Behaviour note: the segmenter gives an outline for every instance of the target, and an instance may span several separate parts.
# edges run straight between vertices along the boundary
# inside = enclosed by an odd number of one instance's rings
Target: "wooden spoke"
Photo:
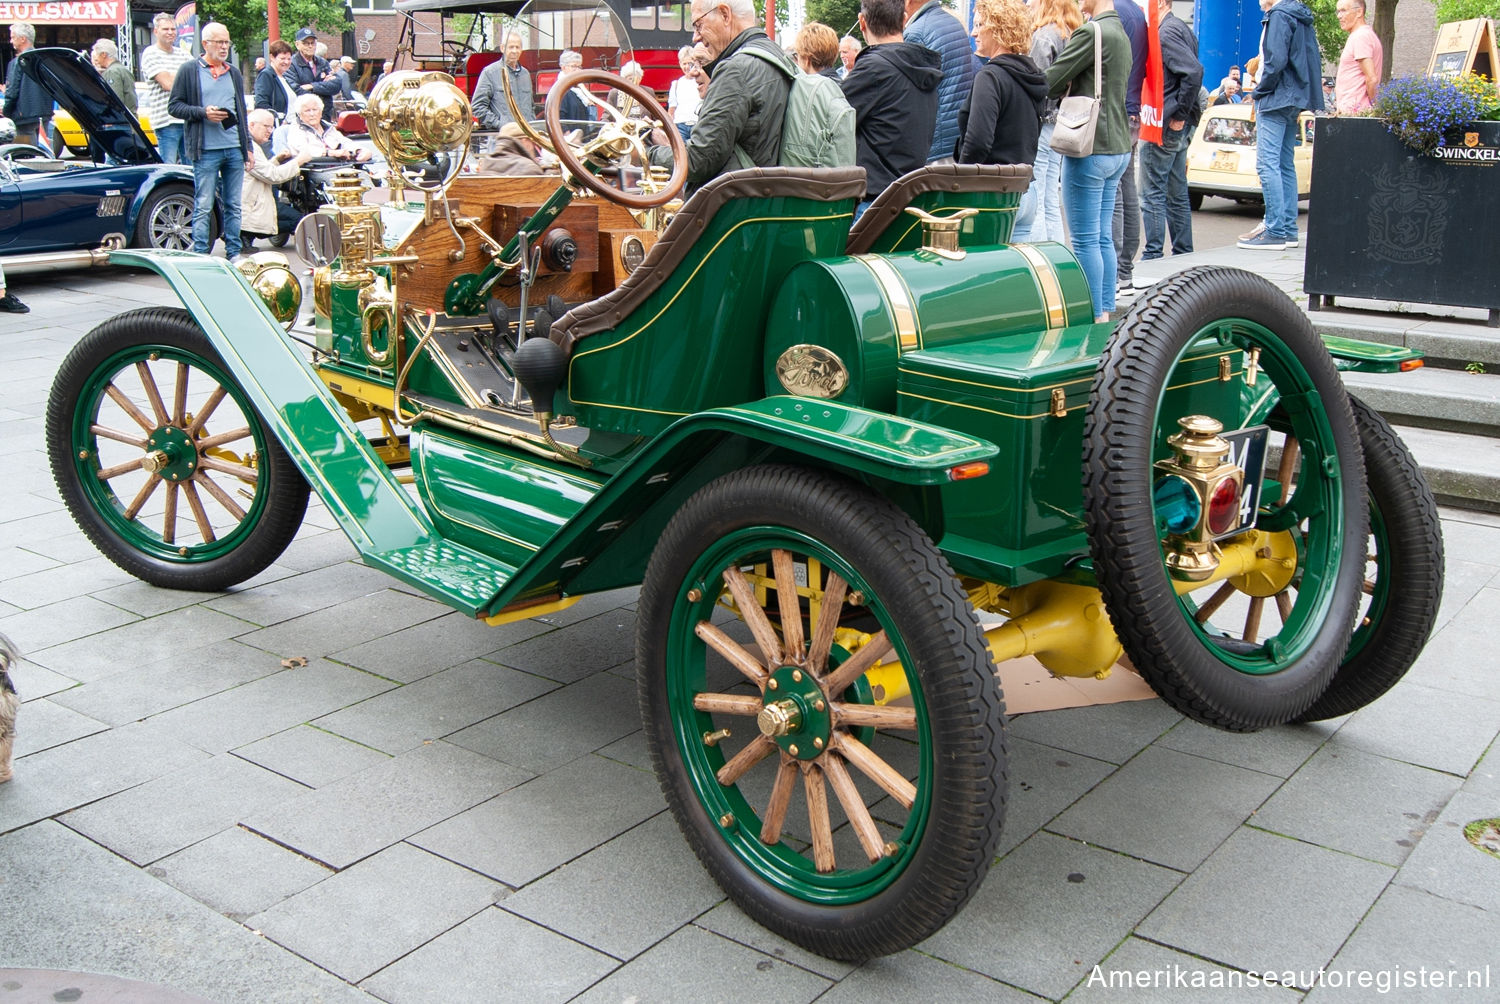
[[[1375,580],[1369,579],[1365,579],[1362,585],[1362,592],[1367,595],[1372,595],[1376,587],[1376,583]]]
[[[190,368],[186,363],[177,362],[174,389],[174,401],[171,419],[174,425],[181,427],[185,422],[187,398]]]
[[[831,755],[822,758],[824,771],[867,856],[872,863],[880,860],[884,856],[883,843],[876,825],[867,808],[861,795],[839,757]]]
[[[821,682],[830,698],[836,698],[850,685],[878,662],[893,651],[893,645],[883,629],[875,635],[846,661],[831,672]]]
[[[880,729],[890,729],[913,730],[917,728],[916,710],[912,707],[835,703],[831,706],[835,724],[850,727],[872,727]]]
[[[1275,594],[1274,599],[1281,619],[1284,624],[1288,621],[1291,615],[1293,607],[1293,600],[1289,593],[1285,590]]]
[[[754,589],[739,568],[730,567],[723,572],[723,578],[731,593],[742,617],[749,628],[762,654],[764,664],[769,668],[781,663],[781,647],[774,630],[754,594]]]
[[[702,712],[747,716],[757,716],[763,706],[762,702],[758,697],[721,693],[701,693],[694,696],[693,703],[695,709]]]
[[[812,836],[812,843],[815,867],[819,872],[826,873],[834,871],[836,865],[827,800],[822,771],[816,763],[804,765],[803,774],[806,800]]]
[[[1264,604],[1264,597],[1252,597],[1249,603],[1249,609],[1247,615],[1243,640],[1250,643],[1255,643],[1258,637]]]
[[[820,676],[827,663],[837,628],[847,587],[845,581],[836,573],[830,571],[819,605],[817,619],[808,648],[807,666],[816,676]]]
[[[1280,501],[1284,506],[1290,497],[1290,481],[1296,471],[1299,449],[1298,442],[1295,437],[1287,436],[1284,442],[1277,474],[1277,479],[1281,487],[1281,496]]]
[[[214,542],[216,538],[212,527],[208,520],[201,500],[192,482],[182,483],[183,492],[186,497],[202,536],[204,544]]]
[[[797,761],[788,756],[784,756],[778,770],[764,816],[760,839],[764,843],[770,846],[779,842],[782,828],[798,772]]]
[[[208,456],[201,456],[198,463],[200,470],[212,470],[231,475],[247,482],[254,484],[259,480],[259,474],[254,468],[237,464],[233,464]]]
[[[164,522],[162,538],[164,543],[169,544],[175,543],[175,530],[177,518],[178,494],[179,484],[174,482],[168,482],[165,504]]]
[[[705,619],[699,622],[694,629],[696,635],[728,661],[736,669],[763,690],[770,671],[752,655],[720,629]]]
[[[197,483],[222,506],[238,521],[245,520],[246,512],[220,487],[201,471],[193,476],[193,481]]]
[[[104,388],[107,395],[148,433],[154,431],[156,426],[128,397],[111,383]]]
[[[137,373],[156,419],[156,425],[160,427],[168,424],[168,414],[151,370],[145,361],[138,361],[135,365]]]
[[[734,784],[753,766],[778,749],[774,742],[763,735],[757,735],[754,739],[721,767],[716,776],[721,785],[728,787]]]
[[[145,457],[136,457],[134,459],[112,467],[100,470],[96,476],[102,481],[107,481],[122,474],[141,469]]]
[[[192,423],[184,430],[191,436],[195,436],[202,429],[209,418],[217,407],[227,395],[227,390],[221,386],[214,389],[204,403],[198,414],[194,416]]]
[[[803,623],[796,583],[794,561],[791,552],[784,549],[776,549],[772,552],[785,661],[798,662],[804,654]]]
[[[1195,614],[1196,621],[1200,624],[1204,623],[1237,591],[1232,583],[1225,582],[1220,587],[1204,604],[1199,607]]]
[[[146,482],[142,487],[135,498],[122,514],[127,521],[134,519],[146,502],[154,492],[156,488],[163,480],[153,472],[148,478]]]
[[[852,736],[845,733],[834,733],[833,748],[908,810],[913,806],[916,795],[916,786],[878,755]]]
[[[212,448],[224,445],[251,436],[251,430],[247,425],[233,430],[197,440],[194,445],[201,451],[206,451]]]
[[[114,429],[97,424],[92,424],[89,432],[96,437],[121,442],[138,448],[144,451],[147,447],[148,439],[144,436],[136,435],[128,432]]]

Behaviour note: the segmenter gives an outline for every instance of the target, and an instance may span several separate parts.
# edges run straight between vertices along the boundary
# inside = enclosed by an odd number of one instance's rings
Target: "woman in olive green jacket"
[[[1050,97],[1060,97],[1070,90],[1073,95],[1093,96],[1095,89],[1095,33],[1100,41],[1101,102],[1092,155],[1085,157],[1064,157],[1062,177],[1064,209],[1072,239],[1073,249],[1089,282],[1096,319],[1108,320],[1115,306],[1117,257],[1110,228],[1118,184],[1128,166],[1130,142],[1125,96],[1132,59],[1130,44],[1111,0],[1083,0],[1080,7],[1092,19],[1073,33],[1046,73]]]

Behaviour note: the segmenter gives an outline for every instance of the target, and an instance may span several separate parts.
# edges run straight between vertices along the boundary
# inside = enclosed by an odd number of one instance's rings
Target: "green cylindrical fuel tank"
[[[994,247],[954,253],[923,250],[909,253],[860,255],[803,262],[791,270],[772,303],[766,330],[765,380],[767,392],[826,397],[879,410],[895,411],[898,357],[904,352],[999,336],[1038,337],[1051,330],[1093,321],[1090,293],[1080,266],[1067,248],[1055,242]]]

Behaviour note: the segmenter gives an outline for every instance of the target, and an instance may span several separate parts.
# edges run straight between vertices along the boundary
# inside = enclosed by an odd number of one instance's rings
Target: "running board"
[[[438,540],[414,546],[364,554],[365,563],[382,570],[470,616],[477,616],[509,582],[515,569],[478,552],[451,541]]]

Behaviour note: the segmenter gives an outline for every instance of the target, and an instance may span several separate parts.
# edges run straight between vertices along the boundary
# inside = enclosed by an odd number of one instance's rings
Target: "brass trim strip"
[[[909,289],[891,264],[876,254],[852,256],[870,271],[886,300],[893,317],[898,337],[899,351],[904,353],[921,347],[921,332]]]
[[[1067,323],[1066,303],[1062,293],[1059,276],[1053,263],[1036,247],[1025,243],[1012,245],[1013,249],[1020,253],[1030,267],[1044,300],[1048,329],[1064,328]]]

